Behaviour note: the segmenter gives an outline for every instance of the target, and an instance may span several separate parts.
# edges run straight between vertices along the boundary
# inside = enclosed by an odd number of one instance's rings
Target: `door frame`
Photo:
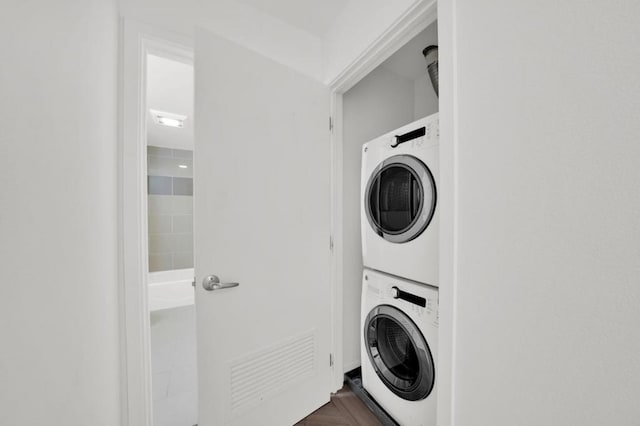
[[[149,53],[193,65],[193,43],[191,39],[128,19],[120,20],[120,121],[118,186],[119,190],[118,208],[120,305],[121,421],[122,426],[153,426],[151,354],[147,280],[148,270],[146,151],[146,58]]]
[[[328,82],[331,92],[331,186],[332,190],[331,207],[331,242],[332,250],[331,271],[333,298],[332,314],[333,322],[333,353],[342,355],[343,347],[342,311],[344,282],[342,278],[343,260],[343,158],[342,154],[343,132],[343,95],[400,48],[437,19],[438,23],[439,62],[440,68],[440,166],[439,187],[440,231],[440,245],[439,331],[437,372],[438,378],[438,425],[453,425],[453,361],[455,354],[455,290],[456,286],[455,265],[456,212],[457,184],[456,177],[456,145],[455,121],[457,106],[455,99],[455,24],[453,16],[454,0],[417,0],[382,33],[363,50],[360,55],[332,80]],[[334,367],[333,387],[337,389],[343,385],[343,358],[337,355]]]
[[[455,100],[455,73],[454,0],[417,0],[335,78],[327,82],[331,92],[330,102],[331,132],[331,237],[331,318],[333,366],[332,388],[336,390],[343,386],[343,280],[342,167],[343,95],[391,55],[433,22],[437,17],[440,49],[440,130],[441,138],[440,159],[440,207],[441,211],[440,252],[440,327],[437,371],[438,377],[438,425],[453,425],[453,359],[455,355],[455,254],[457,181],[455,164],[457,140],[454,126],[457,107]],[[118,210],[121,359],[121,425],[152,426],[151,352],[146,277],[148,268],[146,192],[146,159],[144,154],[146,128],[144,80],[146,72],[145,55],[151,52],[193,63],[193,39],[128,19],[120,19],[120,132],[118,152],[119,164],[119,206]]]

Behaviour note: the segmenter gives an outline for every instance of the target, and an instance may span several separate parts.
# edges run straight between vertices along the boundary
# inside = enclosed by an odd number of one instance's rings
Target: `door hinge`
[[[329,365],[331,366],[335,365],[334,364],[333,354],[330,354],[329,357]]]
[[[194,288],[195,288],[196,284],[196,277],[193,277],[192,283],[191,283]]]
[[[329,118],[329,129],[331,133],[333,130],[333,123],[331,115]]]
[[[330,239],[329,244],[330,252],[333,252],[334,248],[334,243],[332,235],[330,235],[329,241]]]

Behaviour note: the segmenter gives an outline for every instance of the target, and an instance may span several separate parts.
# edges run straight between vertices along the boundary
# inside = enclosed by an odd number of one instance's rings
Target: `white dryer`
[[[390,416],[403,426],[436,426],[436,364],[438,333],[438,289],[377,272],[365,269],[363,274],[361,359],[362,363],[362,382],[365,389]]]
[[[439,153],[439,121],[436,113],[381,136],[363,145],[361,183],[361,222],[363,257],[364,266],[373,269],[438,287],[439,241],[439,224],[437,200]]]

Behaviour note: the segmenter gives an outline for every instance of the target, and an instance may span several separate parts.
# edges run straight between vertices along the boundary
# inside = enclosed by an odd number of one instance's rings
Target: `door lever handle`
[[[208,291],[212,291],[222,289],[235,287],[240,286],[238,282],[221,283],[219,277],[215,275],[207,275],[203,280],[202,285],[204,289]]]

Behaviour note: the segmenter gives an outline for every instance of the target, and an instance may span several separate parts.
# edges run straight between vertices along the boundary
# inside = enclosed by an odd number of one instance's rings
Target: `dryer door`
[[[406,400],[415,401],[426,398],[432,391],[435,380],[435,371],[432,355],[428,345],[422,333],[412,320],[402,311],[390,305],[380,305],[372,309],[365,320],[364,339],[368,355],[372,365],[377,374],[386,386],[397,395]]]
[[[428,167],[417,158],[409,155],[397,155],[388,158],[377,166],[372,173],[365,191],[365,209],[368,221],[375,232],[385,240],[395,243],[403,243],[412,240],[418,236],[427,228],[433,217],[436,205],[436,185],[432,174]]]

